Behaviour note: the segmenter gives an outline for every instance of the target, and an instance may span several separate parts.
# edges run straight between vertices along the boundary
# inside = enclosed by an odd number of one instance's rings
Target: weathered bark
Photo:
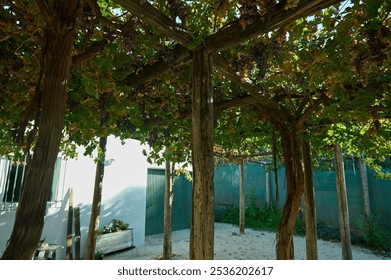
[[[360,158],[359,161],[360,169],[361,187],[363,202],[363,207],[366,220],[367,219],[369,219],[371,214],[370,205],[369,193],[368,186],[368,181],[366,164],[362,158]]]
[[[163,259],[168,261],[171,257],[172,251],[172,217],[173,195],[173,185],[174,175],[172,171],[173,164],[167,159],[165,166],[165,185],[164,208],[164,227],[163,250]]]
[[[104,171],[105,166],[104,165],[106,150],[107,141],[107,137],[105,136],[99,138],[99,149],[101,153],[98,157],[99,159],[96,164],[96,170],[94,188],[93,199],[91,209],[91,214],[88,232],[87,240],[87,244],[85,258],[87,260],[95,260],[95,255],[96,243],[100,220],[100,214],[102,194]]]
[[[340,146],[337,143],[334,147],[335,162],[336,180],[337,193],[338,197],[339,214],[340,234],[341,238],[342,254],[342,258],[345,260],[352,260],[352,253],[350,232],[350,228],[349,217],[347,196],[345,176],[343,156]]]
[[[317,237],[316,216],[315,193],[314,189],[313,176],[312,166],[311,149],[311,145],[309,141],[303,141],[303,155],[305,176],[304,193],[305,214],[306,236],[306,252],[308,260],[318,260],[317,245]]]
[[[295,224],[300,210],[303,193],[304,177],[304,169],[302,160],[301,145],[297,128],[284,126],[280,130],[283,149],[283,158],[286,169],[287,189],[287,193],[285,205],[283,210],[281,222],[277,237],[278,237],[276,249],[277,259],[282,260],[294,259],[293,237],[295,229]]]
[[[244,179],[244,165],[242,162],[240,165],[240,199],[239,208],[240,212],[239,216],[239,234],[241,234],[241,235],[245,233],[245,198]]]
[[[193,58],[192,122],[192,153],[193,175],[192,206],[192,214],[190,238],[190,259],[213,259],[214,253],[214,184],[213,180],[214,176],[213,147],[213,103],[212,80],[212,63],[210,57],[204,48],[200,47],[194,51]]]
[[[71,53],[75,36],[75,27],[76,15],[80,5],[80,0],[58,1],[56,8],[48,7],[47,1],[36,1],[46,22],[46,43],[44,55],[42,90],[42,111],[38,135],[34,151],[34,156],[27,172],[23,191],[16,214],[14,227],[7,247],[1,259],[32,259],[37,245],[40,239],[44,223],[44,219],[47,203],[51,190],[53,173],[61,139],[67,94],[67,86],[70,76],[72,64]]]

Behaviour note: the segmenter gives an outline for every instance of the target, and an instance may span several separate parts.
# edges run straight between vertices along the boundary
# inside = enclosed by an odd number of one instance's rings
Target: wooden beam
[[[264,22],[264,18],[258,15],[252,24],[243,29],[239,19],[234,21],[224,28],[209,36],[204,40],[204,44],[209,53],[219,51],[227,48],[232,45],[238,44],[254,37],[268,32],[302,17],[308,16],[316,11],[342,1],[340,0],[302,0],[296,8],[292,8],[288,10],[284,9],[285,2],[278,5],[273,14],[269,15],[268,19]],[[174,21],[163,14],[146,0],[141,5],[140,1],[134,0],[130,1],[122,0],[114,0],[119,4],[144,21],[150,24],[189,50],[193,50],[196,46],[192,35],[178,26]],[[190,52],[186,52],[183,48],[178,47],[178,58],[172,63],[167,64],[166,62],[162,61],[147,67],[140,73],[128,76],[126,84],[130,86],[140,85],[157,77],[174,66],[184,62],[189,63],[192,58]]]
[[[228,100],[217,102],[213,104],[213,109],[214,113],[220,112],[234,108],[248,105],[257,103],[258,101],[254,98],[251,96],[242,96],[244,97],[239,97]],[[153,118],[151,119],[145,120],[143,124],[144,126],[161,125],[165,125],[167,124],[167,120],[160,118]],[[191,110],[187,110],[180,113],[177,119],[180,120],[190,119],[192,116],[192,112]]]
[[[282,1],[271,14],[264,16],[256,15],[252,23],[243,28],[240,20],[233,21],[232,23],[206,38],[204,43],[209,53],[217,52],[225,49],[231,46],[236,45],[250,39],[274,30],[280,27],[288,24],[296,20],[310,15],[322,9],[337,3],[342,2],[342,0],[301,0],[295,8],[285,9],[286,1]]]
[[[133,73],[127,76],[122,82],[122,84],[132,87],[139,86],[147,83],[167,72],[172,69],[191,63],[192,57],[191,52],[184,47],[179,44],[173,51],[175,60],[171,62],[167,62],[163,60],[159,60],[159,61],[151,65],[144,66],[143,69],[136,73]]]

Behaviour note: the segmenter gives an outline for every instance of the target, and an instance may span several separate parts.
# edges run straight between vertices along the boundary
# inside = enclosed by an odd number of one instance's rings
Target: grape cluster
[[[242,76],[247,76],[247,73],[251,72],[254,68],[254,66],[253,62],[248,55],[243,55],[237,59],[232,63],[232,67],[234,70],[234,71],[239,73],[241,77]]]
[[[265,76],[268,69],[268,58],[267,53],[268,49],[268,45],[263,42],[258,42],[243,55],[237,59],[231,64],[234,71],[239,73],[243,77],[250,76],[249,74],[255,73],[258,80],[264,80]]]
[[[175,61],[176,57],[176,55],[171,48],[167,47],[164,47],[162,51],[160,52],[160,56],[163,60],[164,62],[171,63]]]
[[[183,26],[186,24],[186,20],[188,13],[188,8],[184,1],[178,0],[169,0],[168,3],[170,12],[172,19],[176,21],[178,17],[179,21],[180,19],[180,25]]]
[[[126,31],[122,32],[121,37],[124,49],[127,54],[132,54],[135,49],[137,44],[136,39],[136,33],[135,24],[128,29]]]
[[[283,42],[279,42],[278,40],[273,40],[270,47],[272,52],[275,57],[277,57],[280,53],[282,49],[282,46]]]
[[[371,71],[371,69],[374,64],[370,53],[364,44],[356,44],[350,47],[350,57],[349,64],[353,66],[353,67],[356,71],[363,85],[366,86],[368,82],[368,77]]]
[[[239,10],[241,15],[241,19],[244,23],[244,25],[249,25],[253,23],[254,19],[258,12],[257,4],[256,1],[240,0],[239,1]]]
[[[262,80],[263,80],[265,76],[268,69],[268,68],[267,45],[263,42],[258,42],[249,50],[248,54],[255,63],[257,67],[258,71],[257,72],[257,79]]]
[[[15,71],[19,71],[24,65],[23,60],[14,53],[4,49],[0,48],[0,65],[2,66],[8,70]]]
[[[261,21],[265,21],[267,15],[274,10],[276,5],[278,1],[274,0],[239,0],[238,5],[239,3],[239,10],[241,15],[241,19],[242,25],[249,25],[253,23],[256,16],[259,15],[261,16]]]
[[[372,55],[372,59],[375,61],[378,66],[382,65],[384,60],[387,59],[387,54],[385,53],[386,45],[381,39],[379,35],[379,32],[373,29],[367,32],[368,44],[369,49]]]
[[[99,95],[98,102],[98,111],[102,127],[105,123],[106,123],[109,117],[109,115],[107,112],[107,103],[109,96],[109,94],[105,93],[103,93]]]
[[[80,19],[83,25],[83,29],[84,28],[88,30],[92,29],[94,26],[94,24],[95,14],[93,10],[89,5],[85,5],[83,8],[82,13],[80,17]]]

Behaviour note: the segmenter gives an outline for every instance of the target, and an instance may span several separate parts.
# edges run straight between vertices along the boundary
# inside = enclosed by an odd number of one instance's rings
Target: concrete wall
[[[121,145],[121,141],[110,136],[107,147],[107,159],[114,159],[111,165],[105,168],[103,187],[100,226],[107,224],[113,219],[120,219],[128,223],[134,231],[134,243],[137,247],[145,242],[145,223],[147,168],[150,167],[142,153],[143,148],[138,141],[132,140],[126,141],[125,145]],[[50,207],[45,218],[45,223],[42,235],[46,242],[60,244],[65,247],[69,200],[69,189],[73,188],[74,207],[80,207],[81,223],[81,254],[84,255],[92,202],[95,173],[95,164],[92,158],[83,156],[83,149],[80,149],[79,158],[75,160],[69,160],[62,164],[60,192],[59,196],[60,202],[54,207]],[[12,230],[15,214],[15,210],[0,212],[0,254],[4,251]],[[65,249],[59,249],[57,259],[65,259]]]

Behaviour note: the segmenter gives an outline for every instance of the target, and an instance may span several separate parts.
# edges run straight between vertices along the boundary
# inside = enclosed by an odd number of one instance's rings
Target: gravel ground
[[[214,259],[219,260],[275,260],[275,233],[257,231],[246,228],[244,235],[238,235],[239,230],[238,227],[229,224],[215,223],[215,254]],[[159,259],[162,255],[163,234],[156,234],[158,235],[147,236],[144,245],[128,250],[108,255],[104,258],[110,260],[144,260]],[[172,243],[173,259],[180,260],[185,260],[189,259],[189,230],[182,230],[173,232],[172,237]],[[340,260],[342,255],[341,250],[340,243],[330,242],[318,240],[318,258],[321,260]],[[369,250],[356,246],[352,246],[353,260],[390,260],[390,258],[375,254]],[[305,238],[299,237],[294,237],[295,259],[302,260],[306,259]]]

